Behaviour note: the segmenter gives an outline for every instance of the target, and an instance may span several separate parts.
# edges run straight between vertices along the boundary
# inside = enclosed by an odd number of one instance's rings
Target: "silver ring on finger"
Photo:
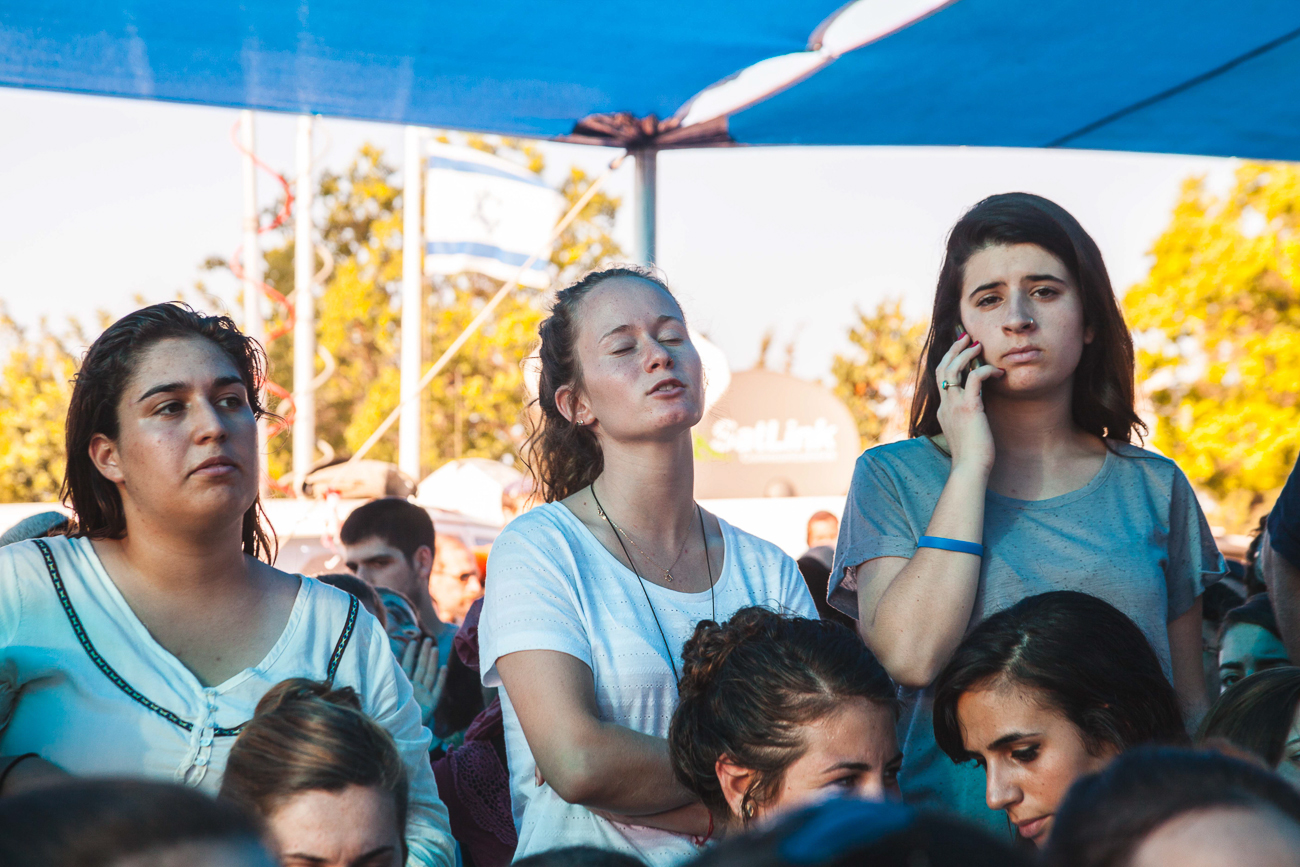
[[[946,379],[941,382],[941,389],[946,391],[949,388],[950,384]]]

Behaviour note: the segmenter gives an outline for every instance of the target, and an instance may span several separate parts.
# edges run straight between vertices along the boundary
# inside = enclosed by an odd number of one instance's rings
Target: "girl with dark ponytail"
[[[815,618],[817,612],[793,560],[775,546],[738,530],[700,508],[693,498],[693,427],[703,416],[704,376],[681,308],[661,278],[637,267],[595,272],[560,292],[540,332],[539,416],[526,453],[544,503],[512,521],[493,545],[479,636],[484,685],[500,686],[515,817],[519,830],[518,857],[558,847],[589,845],[629,852],[655,867],[681,861],[696,851],[690,837],[707,838],[711,825],[709,810],[672,773],[666,740],[682,671],[681,648],[699,621],[724,619],[743,607],[763,605]]]
[[[681,699],[670,726],[669,749],[675,775],[727,827],[744,827],[830,793],[845,793],[876,800],[898,795],[897,773],[902,761],[895,730],[898,714],[894,683],[851,630],[837,623],[785,616],[756,606],[738,611],[725,625],[703,620],[684,647]]]

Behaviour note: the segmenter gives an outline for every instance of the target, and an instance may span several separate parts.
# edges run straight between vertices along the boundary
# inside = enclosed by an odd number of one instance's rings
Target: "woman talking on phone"
[[[911,412],[910,439],[869,449],[856,464],[830,581],[832,604],[857,618],[863,640],[904,690],[902,793],[911,800],[956,810],[995,829],[1005,829],[1005,819],[985,807],[983,778],[976,767],[953,765],[934,744],[929,686],[972,625],[1028,596],[1056,590],[1079,590],[1107,601],[1137,623],[1153,646],[1190,722],[1202,715],[1206,701],[1201,663],[1201,591],[1223,571],[1223,563],[1187,479],[1173,462],[1133,444],[1144,427],[1134,410],[1133,347],[1097,245],[1067,211],[1040,196],[1016,193],[989,197],[968,211],[950,232]]]

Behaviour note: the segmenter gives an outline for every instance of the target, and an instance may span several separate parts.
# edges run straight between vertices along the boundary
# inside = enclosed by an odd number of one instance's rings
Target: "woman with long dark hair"
[[[234,739],[273,684],[303,674],[356,690],[366,712],[393,735],[412,780],[408,843],[415,863],[451,865],[454,848],[426,755],[430,736],[420,723],[420,709],[377,621],[343,590],[271,567],[272,537],[263,525],[258,493],[257,421],[264,413],[258,395],[265,360],[261,349],[226,317],[202,315],[180,304],[159,304],[136,311],[113,324],[90,346],[77,375],[66,424],[67,460],[64,494],[76,522],[67,536],[22,542],[0,550],[0,688],[14,707],[0,734],[0,754],[35,754],[75,774],[169,778],[215,793]]]
[[[831,581],[830,602],[858,619],[860,633],[895,681],[910,689],[905,696],[903,792],[917,801],[946,807],[996,827],[1002,818],[984,808],[982,779],[968,767],[957,767],[942,758],[932,739],[927,688],[973,624],[1029,595],[1063,589],[1088,592],[1113,604],[1144,631],[1192,721],[1205,711],[1200,594],[1225,568],[1188,481],[1172,461],[1132,444],[1143,427],[1134,409],[1133,347],[1097,245],[1067,211],[1040,196],[1016,193],[989,197],[962,216],[949,235],[912,407],[910,439],[869,449],[857,462],[845,511]]]
[[[898,797],[897,772],[902,760],[895,731],[898,709],[894,684],[852,631],[839,623],[784,616],[760,607],[739,610],[727,623],[701,622],[683,649],[681,702],[673,716],[669,737],[670,756],[678,779],[700,798],[723,828],[739,830],[828,796],[845,794],[879,801]]]
[[[1197,742],[1211,747],[1216,739],[1222,739],[1256,756],[1294,787],[1300,791],[1300,667],[1284,666],[1260,671],[1230,685],[1212,706],[1197,734]]]
[[[1002,812],[1021,837],[1043,847],[1050,836],[1057,808],[1076,778],[1102,769],[1115,756],[1133,746],[1148,743],[1181,744],[1188,741],[1176,696],[1143,632],[1123,613],[1095,596],[1071,591],[1055,591],[1027,598],[983,621],[963,640],[934,684],[934,734],[937,744],[955,764],[973,762],[984,771],[987,808]]]
[[[519,833],[517,857],[564,846],[593,845],[637,855],[653,866],[679,862],[697,851],[691,836],[706,838],[711,830],[708,810],[673,776],[666,737],[678,696],[682,646],[700,620],[723,620],[742,607],[758,605],[816,618],[816,610],[793,560],[775,546],[736,529],[702,509],[694,500],[692,427],[703,417],[704,372],[680,307],[664,283],[647,270],[618,268],[591,274],[560,292],[540,330],[539,422],[526,453],[545,503],[513,520],[493,544],[479,635],[483,683],[501,689],[514,814]]]

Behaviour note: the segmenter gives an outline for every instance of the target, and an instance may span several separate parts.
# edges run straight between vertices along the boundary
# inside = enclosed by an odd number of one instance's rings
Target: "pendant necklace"
[[[656,611],[645,586],[645,579],[641,575],[622,540],[626,535],[608,516],[598,498],[593,484],[589,486],[600,517],[604,519],[614,532],[627,560],[638,579],[655,623],[663,641],[675,683],[680,690],[680,678],[674,660],[674,655]],[[716,622],[716,601],[712,571],[707,545],[707,536],[702,511],[697,502],[694,506],[698,516],[705,559],[708,572],[711,608],[711,619]],[[630,536],[626,536],[636,549],[658,568],[663,568],[645,553]],[[684,542],[682,550],[670,568],[675,567],[685,548]],[[672,578],[668,570],[664,570],[666,580],[671,582]]]

